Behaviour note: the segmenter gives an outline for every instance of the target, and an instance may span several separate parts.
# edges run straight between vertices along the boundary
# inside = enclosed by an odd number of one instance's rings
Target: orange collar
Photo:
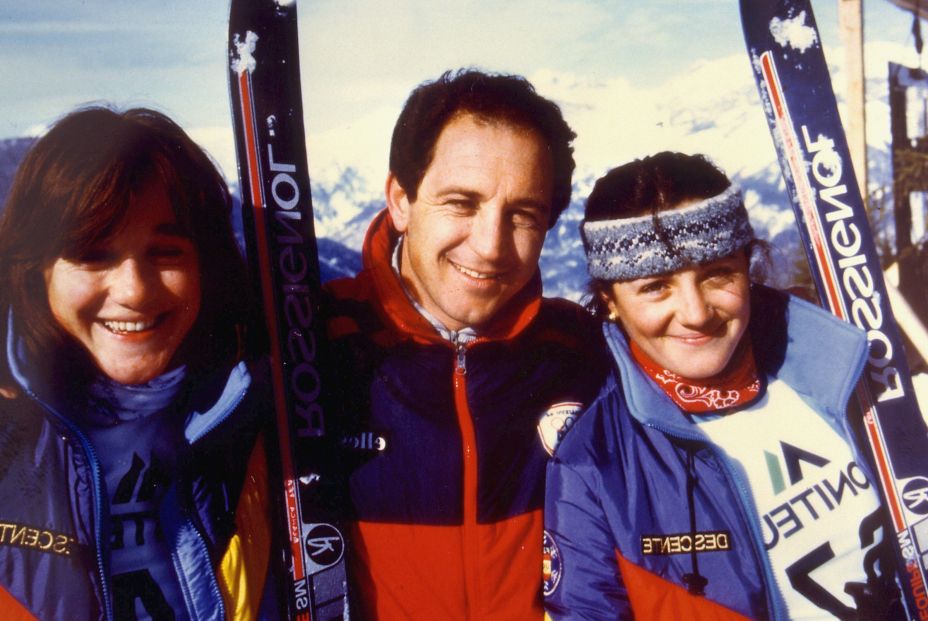
[[[370,273],[376,293],[378,309],[384,320],[402,333],[419,342],[445,342],[426,319],[419,313],[409,300],[403,287],[392,266],[392,253],[400,236],[393,224],[388,211],[384,209],[372,221],[367,232],[363,249],[363,268]],[[506,304],[504,308],[485,326],[478,330],[479,340],[505,340],[513,338],[525,329],[537,315],[541,304],[541,273],[537,271],[528,284]]]

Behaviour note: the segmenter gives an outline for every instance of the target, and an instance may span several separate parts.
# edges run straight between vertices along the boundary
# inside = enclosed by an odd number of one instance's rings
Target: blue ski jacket
[[[408,300],[389,262],[398,237],[385,211],[371,224],[364,250],[364,270],[355,278],[328,283],[327,324],[333,402],[327,420],[340,420],[343,428],[352,521],[351,564],[363,619],[542,620],[540,572],[545,467],[557,435],[595,395],[605,375],[608,359],[595,321],[579,307],[566,301],[542,299],[537,277],[499,313],[475,340],[457,347],[441,337]]]
[[[616,365],[597,399],[566,436],[549,465],[545,520],[545,606],[552,619],[784,619],[787,614],[780,590],[791,586],[776,584],[765,551],[764,536],[744,472],[695,425],[687,420],[664,392],[638,366],[630,355],[625,337],[615,324],[606,323],[604,329]],[[769,380],[782,379],[845,438],[854,438],[846,413],[849,397],[866,362],[867,344],[864,332],[801,300],[754,285],[749,328],[758,368]],[[690,595],[686,585],[696,575],[708,579],[704,596]],[[864,468],[867,463],[855,449],[855,461]]]
[[[97,456],[86,436],[61,412],[50,406],[34,378],[24,376],[13,361],[11,336],[7,351],[19,390],[0,395],[0,608],[3,619],[80,620],[111,621],[114,617],[110,584],[108,503]],[[181,442],[179,477],[162,504],[161,519],[190,619],[198,620],[253,619],[270,611],[271,598],[261,604],[267,581],[270,542],[267,470],[261,427],[268,416],[260,369],[242,363],[196,383]]]

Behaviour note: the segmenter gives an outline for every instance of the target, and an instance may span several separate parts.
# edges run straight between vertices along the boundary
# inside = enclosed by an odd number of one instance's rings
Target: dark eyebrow
[[[452,194],[457,194],[465,196],[470,199],[478,199],[481,197],[480,193],[456,186],[449,186],[451,187],[444,188],[436,194],[437,196],[442,197]]]
[[[516,207],[528,207],[536,209],[543,213],[550,213],[551,205],[545,201],[531,198],[524,198],[512,204]],[[437,195],[439,197],[444,197],[450,194],[456,194],[461,195],[469,199],[479,201],[481,194],[471,190],[455,186],[451,186],[440,191]]]
[[[184,238],[189,240],[192,236],[186,229],[176,222],[168,222],[156,225],[155,232],[160,235]]]
[[[550,213],[551,208],[550,204],[540,200],[530,199],[523,199],[515,203],[515,206],[520,207],[526,207],[533,208],[544,214]]]

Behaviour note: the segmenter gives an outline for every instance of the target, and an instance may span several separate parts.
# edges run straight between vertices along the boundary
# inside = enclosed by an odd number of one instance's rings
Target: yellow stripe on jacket
[[[229,621],[250,621],[257,618],[267,574],[270,549],[270,520],[267,460],[262,433],[258,437],[248,462],[245,479],[235,514],[236,530],[220,563],[220,585]]]

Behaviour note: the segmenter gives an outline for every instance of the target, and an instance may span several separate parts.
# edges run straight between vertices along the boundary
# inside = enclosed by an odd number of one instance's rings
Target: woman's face
[[[610,311],[616,315],[627,334],[654,362],[668,370],[693,380],[710,378],[725,369],[747,326],[750,314],[748,265],[745,253],[738,253],[697,267],[685,268],[666,275],[612,283],[606,297]]]
[[[116,235],[81,256],[57,258],[44,272],[49,304],[52,314],[60,326],[83,346],[103,373],[115,381],[126,384],[141,384],[153,379],[175,365],[174,356],[196,319],[200,308],[200,274],[198,253],[191,239],[184,235],[177,223],[165,188],[159,184],[149,184],[130,198],[129,221]]]

